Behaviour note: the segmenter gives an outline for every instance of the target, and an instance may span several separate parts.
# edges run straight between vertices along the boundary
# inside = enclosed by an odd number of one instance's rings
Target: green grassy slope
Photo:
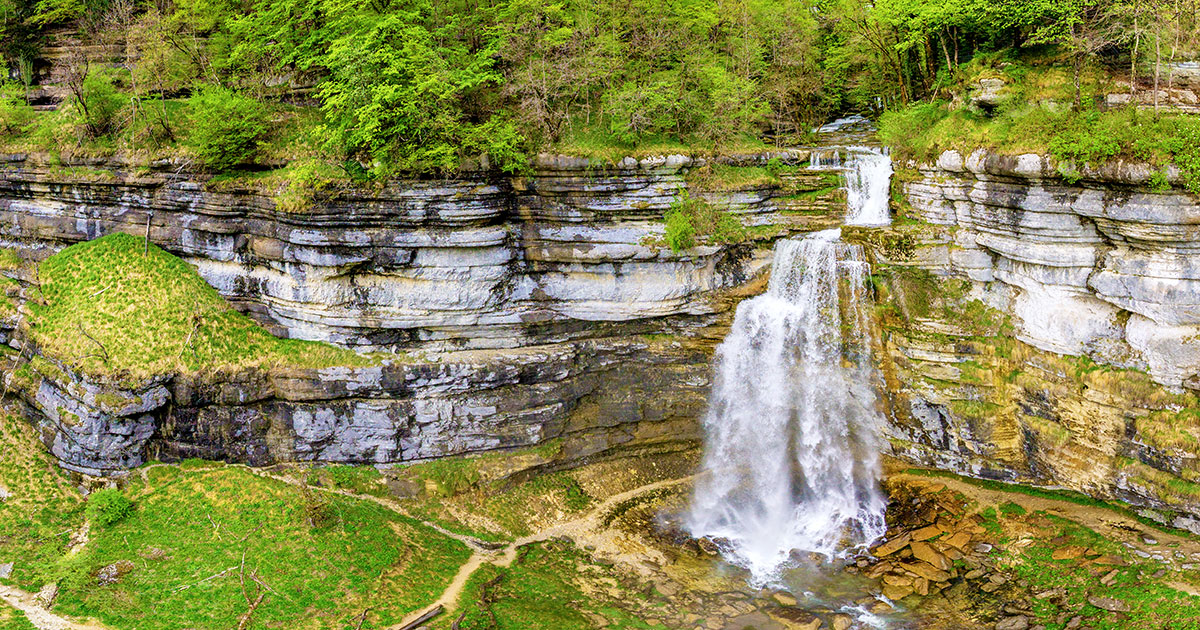
[[[328,344],[276,338],[246,316],[236,311],[184,261],[137,237],[118,233],[69,247],[41,263],[39,274],[43,303],[31,305],[34,338],[46,353],[86,373],[118,374],[136,379],[172,372],[239,366],[285,364],[316,367],[339,365],[363,365],[373,359]]]

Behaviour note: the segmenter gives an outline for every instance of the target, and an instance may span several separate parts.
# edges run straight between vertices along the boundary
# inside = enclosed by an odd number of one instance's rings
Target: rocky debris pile
[[[121,560],[120,561],[107,565],[98,570],[97,575],[97,583],[101,586],[107,586],[115,584],[124,576],[130,573],[134,570],[135,566],[130,560]]]
[[[900,502],[899,509],[908,513],[902,520],[888,519],[902,524],[889,530],[885,539],[846,569],[880,581],[878,595],[895,602],[914,596],[925,597],[936,594],[965,581],[973,583],[981,592],[994,593],[1008,583],[1008,578],[998,570],[990,556],[994,545],[984,541],[987,530],[982,524],[985,520],[977,514],[969,514],[964,500],[956,493],[944,493],[942,484],[930,484],[917,490],[917,495]]]

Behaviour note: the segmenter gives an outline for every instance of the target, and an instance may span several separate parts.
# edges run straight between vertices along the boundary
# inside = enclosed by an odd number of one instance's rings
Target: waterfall
[[[891,158],[886,148],[862,147],[853,147],[846,168],[847,212],[846,225],[865,226],[877,226],[890,224],[888,208],[890,191],[890,181],[893,170]]]
[[[776,246],[768,291],[739,305],[731,331],[716,352],[714,385],[704,425],[706,431],[705,474],[697,484],[687,522],[693,535],[716,538],[729,559],[749,569],[756,583],[775,580],[795,549],[834,556],[848,547],[870,543],[883,534],[885,500],[879,488],[878,425],[881,420],[873,390],[877,377],[870,359],[866,282],[869,269],[860,247],[842,243],[839,229],[818,232],[800,240],[780,240]]]
[[[834,169],[841,169],[841,159],[839,150],[837,148],[827,151],[816,149],[810,153],[810,162],[809,169],[815,170]]]

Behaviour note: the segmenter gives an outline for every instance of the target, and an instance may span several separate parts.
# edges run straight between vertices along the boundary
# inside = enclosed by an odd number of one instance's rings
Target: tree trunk
[[[946,43],[944,34],[939,31],[939,39],[943,53],[944,54],[947,67],[947,70],[953,73],[955,69],[953,64],[951,62],[951,58]]]
[[[1082,68],[1084,61],[1084,55],[1081,53],[1076,53],[1074,57],[1073,70],[1074,98],[1074,108],[1077,112],[1082,110],[1081,83],[1081,78]]]
[[[1138,29],[1138,17],[1136,5],[1135,5],[1134,28],[1134,43],[1131,51],[1130,72],[1131,70],[1130,92],[1131,96],[1135,96],[1137,92],[1137,57],[1140,41],[1140,33]]]
[[[1154,108],[1157,114],[1159,110],[1159,102],[1160,100],[1159,93],[1161,62],[1161,38],[1156,35],[1155,40],[1155,65],[1154,88]]]

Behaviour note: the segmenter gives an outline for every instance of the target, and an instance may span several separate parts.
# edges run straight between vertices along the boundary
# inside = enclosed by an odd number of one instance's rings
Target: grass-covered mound
[[[41,585],[53,580],[58,559],[65,553],[71,534],[81,526],[83,521],[83,503],[77,491],[38,440],[34,428],[19,418],[0,411],[0,483],[10,496],[0,503],[0,564],[11,562],[14,566],[10,579],[4,581],[29,590],[37,590]],[[0,628],[6,628],[0,621]]]
[[[33,335],[43,352],[89,374],[112,374],[134,379],[178,371],[191,371],[238,366],[263,366],[286,364],[315,367],[366,364],[371,359],[350,351],[321,343],[277,338],[229,305],[189,264],[138,237],[117,233],[66,248],[39,265],[42,302],[30,305]]]
[[[212,468],[164,467],[148,470],[148,481],[131,485],[123,491],[137,505],[126,518],[107,527],[93,526],[90,542],[78,557],[66,563],[57,612],[98,618],[112,628],[222,630],[234,629],[250,607],[243,591],[243,576],[251,601],[266,593],[253,613],[251,628],[355,628],[364,610],[369,608],[361,628],[380,628],[399,622],[404,615],[436,599],[470,554],[467,546],[372,502],[322,493],[254,475],[243,468],[216,466]],[[105,566],[117,578],[105,581]]]

